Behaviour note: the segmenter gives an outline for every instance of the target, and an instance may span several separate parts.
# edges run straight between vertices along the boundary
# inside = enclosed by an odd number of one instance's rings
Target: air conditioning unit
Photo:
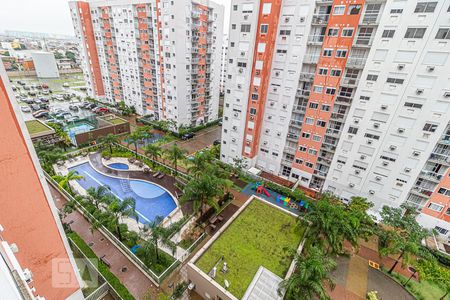
[[[238,117],[240,115],[238,113],[234,113],[234,117]]]
[[[285,20],[286,23],[288,23],[290,19],[289,17],[286,17]]]
[[[403,70],[405,67],[405,65],[403,64],[398,64],[397,67],[398,70]]]
[[[407,167],[403,170],[407,173],[409,173],[411,170],[411,168]]]
[[[398,128],[397,131],[398,133],[402,133],[406,130],[403,128]]]
[[[233,139],[231,140],[233,143],[237,141],[236,140],[235,138],[231,138]]]
[[[358,124],[360,120],[355,118],[354,121],[355,124]]]
[[[380,124],[379,123],[375,123],[373,124],[374,128],[379,128],[380,126]]]
[[[355,170],[354,173],[356,174],[360,174],[360,170]]]
[[[304,23],[305,21],[305,17],[300,17],[299,21],[300,23]]]
[[[275,103],[274,102],[270,102],[269,106],[270,105],[272,107],[273,107]]]
[[[446,98],[450,98],[450,92],[444,92],[444,95],[442,95]]]
[[[373,142],[371,139],[368,139],[367,142],[367,144],[371,145]]]
[[[381,181],[382,177],[381,179],[381,176],[376,176],[375,179],[377,181]]]
[[[422,89],[417,89],[416,92],[417,95],[419,95],[423,94],[424,90]]]
[[[385,110],[389,107],[386,105],[381,105],[381,109],[384,110]]]
[[[232,128],[235,132],[237,130],[237,126],[233,126]]]
[[[426,70],[429,72],[433,72],[435,70],[435,66],[427,66]]]
[[[266,133],[268,134],[270,131],[269,129],[266,129],[265,132]]]
[[[277,135],[279,138],[281,136],[281,132],[278,132]]]
[[[268,143],[269,142],[265,141],[264,140],[263,145],[267,145]]]
[[[278,77],[280,74],[279,70],[278,72],[277,70],[275,73],[275,77],[276,75]]]
[[[356,185],[353,183],[349,183],[350,188],[351,187],[354,187]]]
[[[277,92],[277,88],[275,86],[273,89],[273,92]]]
[[[32,279],[33,275],[31,271],[30,270],[26,268],[26,269],[23,270],[23,275],[27,283],[30,283]]]
[[[247,140],[246,139],[246,144],[249,145],[250,145],[251,141]]]
[[[393,145],[392,145],[388,148],[393,151],[394,150],[396,150],[397,146]]]
[[[243,56],[245,56],[246,52],[242,51],[241,51],[240,55]]]
[[[244,20],[248,20],[249,15],[244,15]]]
[[[390,164],[388,162],[384,161],[383,161],[382,165],[384,166],[388,166]]]
[[[374,193],[375,195],[375,191],[373,190],[369,190],[369,194],[373,195]]]
[[[243,68],[239,68],[238,72],[242,74],[243,72]]]
[[[420,152],[418,151],[413,151],[413,156],[414,156],[416,157],[420,155]]]
[[[361,155],[360,158],[361,159],[363,160],[367,158],[366,157],[365,155]]]
[[[239,84],[237,85],[238,89],[241,89],[243,87],[241,86],[243,85]]]
[[[250,120],[254,120],[254,116],[250,116],[249,120],[250,118]]]
[[[285,104],[281,107],[284,109],[288,108],[287,107],[287,105]]]

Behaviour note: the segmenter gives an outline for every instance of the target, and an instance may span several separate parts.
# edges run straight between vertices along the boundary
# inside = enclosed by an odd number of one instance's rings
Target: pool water
[[[158,216],[165,218],[176,208],[176,204],[172,196],[163,188],[149,182],[141,180],[118,178],[105,175],[96,170],[87,162],[71,168],[69,168],[69,171],[76,171],[85,178],[76,181],[85,189],[92,187],[96,188],[103,185],[107,185],[115,196],[121,200],[128,197],[133,197],[136,201],[136,211],[138,215],[139,222],[144,224],[148,222],[152,222]]]
[[[79,124],[75,124],[67,126],[64,129],[67,133],[71,141],[75,146],[76,144],[75,136],[80,133],[84,133],[89,131],[95,128],[94,126],[88,123],[77,123]]]
[[[108,167],[119,170],[129,170],[129,166],[127,164],[123,163],[110,163],[112,164],[108,164]]]

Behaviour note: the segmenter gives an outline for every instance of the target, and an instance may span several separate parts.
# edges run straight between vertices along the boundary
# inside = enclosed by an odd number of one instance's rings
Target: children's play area
[[[256,195],[268,201],[286,209],[293,212],[297,214],[299,212],[303,211],[307,211],[309,205],[305,199],[292,199],[273,191],[266,188],[263,182],[256,182],[252,183],[249,183],[241,192],[247,195]]]

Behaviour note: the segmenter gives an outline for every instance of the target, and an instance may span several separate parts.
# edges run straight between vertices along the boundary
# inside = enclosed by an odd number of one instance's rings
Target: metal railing
[[[159,286],[162,281],[169,273],[166,273],[174,269],[174,265],[178,265],[180,262],[179,260],[175,259],[174,263],[170,266],[160,275],[156,274],[149,268],[125,245],[116,237],[105,226],[101,225],[97,229],[107,236],[114,245],[129,259],[143,271],[150,278],[155,281],[154,283]],[[77,208],[88,221],[92,224],[98,223],[98,220],[88,211],[84,208],[82,204],[66,191],[59,186],[56,181],[51,178],[49,174],[44,171],[44,174],[47,180],[53,187],[61,192],[65,196],[67,200],[72,201],[77,204]]]

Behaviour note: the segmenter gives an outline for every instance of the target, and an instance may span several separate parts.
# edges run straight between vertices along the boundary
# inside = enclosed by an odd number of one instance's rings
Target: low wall
[[[119,135],[125,133],[130,133],[130,125],[127,121],[126,123],[118,124],[91,130],[87,132],[81,133],[76,135],[75,138],[77,145],[81,145],[89,143],[96,140],[100,137],[106,136],[107,135],[111,133],[114,134]]]
[[[7,75],[10,77],[20,77],[25,76],[23,77],[30,76],[36,76],[36,71],[34,70],[30,71],[7,71]],[[63,74],[71,74],[82,73],[82,70],[80,69],[62,69],[58,70],[60,75]]]

